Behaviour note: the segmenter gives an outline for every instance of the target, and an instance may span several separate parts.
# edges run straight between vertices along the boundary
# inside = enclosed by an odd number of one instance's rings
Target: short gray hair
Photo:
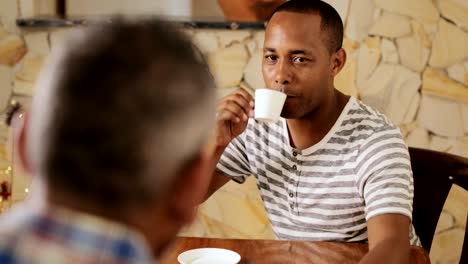
[[[30,150],[29,157],[36,172],[42,175],[49,189],[59,188],[69,193],[105,203],[128,205],[157,198],[158,193],[174,180],[175,175],[198,154],[214,124],[215,85],[208,68],[189,39],[170,23],[157,20],[138,22],[117,18],[111,23],[94,25],[80,30],[51,55],[50,60],[37,83],[38,89],[33,101],[29,139]]]

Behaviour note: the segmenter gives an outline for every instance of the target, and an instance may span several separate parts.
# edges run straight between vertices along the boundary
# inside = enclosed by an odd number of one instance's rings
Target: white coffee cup
[[[255,90],[255,119],[259,121],[266,122],[275,122],[279,119],[284,103],[286,99],[286,94],[276,90],[264,88]]]

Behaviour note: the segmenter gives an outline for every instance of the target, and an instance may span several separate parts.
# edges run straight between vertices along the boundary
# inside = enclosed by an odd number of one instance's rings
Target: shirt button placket
[[[293,211],[295,207],[294,200],[294,193],[292,189],[294,189],[295,183],[294,179],[290,179],[291,189],[288,194],[291,200],[290,201],[290,207],[291,211]],[[293,159],[294,162],[297,162],[296,157],[297,159],[298,152],[295,150],[293,150],[292,154],[294,158]],[[297,165],[295,164],[290,168],[294,171],[293,175],[295,175],[297,171]]]

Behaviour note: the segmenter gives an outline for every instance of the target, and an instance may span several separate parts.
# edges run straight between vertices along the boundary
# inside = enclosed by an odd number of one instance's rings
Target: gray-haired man
[[[22,164],[34,176],[34,182],[32,199],[3,217],[0,227],[0,263],[154,263],[154,257],[159,255],[182,226],[193,219],[196,205],[203,199],[210,179],[205,156],[204,145],[214,122],[214,85],[207,68],[197,57],[191,42],[169,24],[161,21],[131,22],[118,19],[109,24],[97,25],[80,30],[62,47],[54,51],[38,82],[30,113],[26,115],[24,124],[18,138],[18,146]]]

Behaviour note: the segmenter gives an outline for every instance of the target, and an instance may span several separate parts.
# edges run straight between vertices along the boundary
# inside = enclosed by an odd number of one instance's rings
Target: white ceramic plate
[[[225,249],[217,248],[197,248],[199,249],[194,249],[186,251],[180,254],[177,259],[181,264],[237,264],[241,258],[239,254],[233,251]]]

